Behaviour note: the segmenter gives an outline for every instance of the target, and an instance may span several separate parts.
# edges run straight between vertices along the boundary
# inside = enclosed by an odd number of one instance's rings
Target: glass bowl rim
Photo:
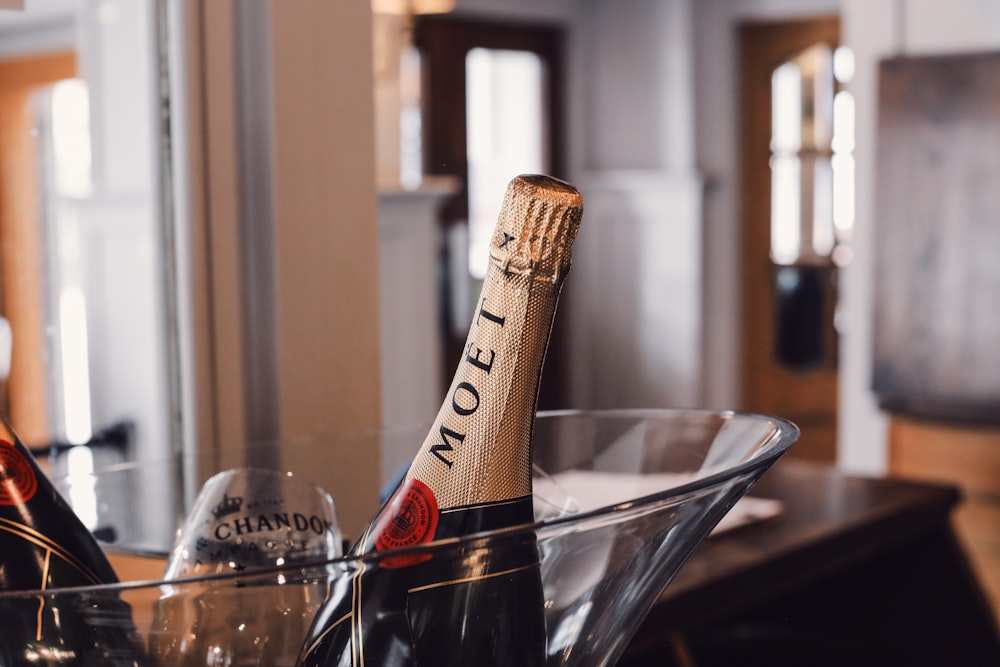
[[[102,594],[159,587],[168,588],[201,583],[246,582],[261,579],[271,582],[274,577],[294,573],[296,579],[313,579],[332,567],[345,566],[348,571],[390,559],[418,558],[422,555],[474,545],[496,538],[512,538],[518,535],[571,529],[576,525],[603,518],[641,512],[652,507],[676,502],[683,498],[701,494],[758,470],[765,471],[795,443],[800,433],[798,427],[787,419],[766,414],[739,410],[721,410],[706,408],[629,408],[625,409],[571,409],[538,411],[538,419],[568,417],[635,419],[677,418],[682,416],[707,418],[711,416],[770,424],[770,431],[758,442],[759,452],[752,457],[690,481],[670,486],[664,490],[589,510],[552,517],[495,530],[474,533],[458,537],[438,539],[421,544],[382,552],[373,552],[357,555],[346,554],[332,559],[325,558],[256,568],[252,570],[195,575],[168,580],[149,579],[51,589],[0,591],[0,600],[27,597],[52,597],[65,594]],[[139,550],[102,543],[102,548],[111,553],[141,556],[152,556]],[[94,472],[95,475],[125,469],[149,462],[133,461],[111,465]],[[157,552],[156,558],[165,555]]]

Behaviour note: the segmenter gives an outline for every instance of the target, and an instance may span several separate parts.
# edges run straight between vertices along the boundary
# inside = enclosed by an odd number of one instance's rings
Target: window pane
[[[518,174],[543,172],[547,170],[543,153],[544,71],[540,58],[531,52],[475,48],[466,57],[468,174],[469,184],[469,270],[472,276],[480,279],[485,276],[489,238],[494,228],[504,192],[509,181]]]
[[[771,255],[774,262],[780,264],[791,264],[798,258],[801,238],[800,222],[801,218],[801,169],[800,160],[795,156],[774,156],[771,161],[772,186],[771,199]]]
[[[819,150],[829,150],[833,132],[833,99],[834,93],[833,56],[829,47],[824,44],[818,44],[804,51],[797,59],[804,74],[804,90],[803,105],[804,125],[810,132],[804,132],[803,144]]]
[[[854,175],[854,157],[850,154],[835,154],[832,160],[833,178],[833,219],[839,241],[845,241],[849,240],[854,221]]]
[[[812,250],[816,257],[829,257],[833,249],[835,242],[833,224],[833,175],[830,160],[826,158],[821,158],[816,160],[813,170]]]
[[[850,52],[834,51],[825,44],[816,44],[800,52],[772,72],[772,225],[771,255],[776,264],[822,261],[837,254],[838,245],[848,240],[853,222],[853,160],[850,154],[854,147],[854,99],[847,91],[837,91],[838,77],[850,77]]]
[[[854,123],[855,106],[853,97],[848,91],[841,91],[835,96],[833,105],[834,121],[834,131],[832,143],[833,152],[851,152],[854,148],[854,136],[855,132]]]
[[[48,331],[51,337],[49,372],[53,394],[49,399],[54,430],[71,443],[84,442],[92,436],[91,403],[90,348],[88,341],[85,240],[76,202],[93,195],[91,163],[89,96],[86,83],[77,78],[55,83],[48,94],[39,94],[40,103],[49,105],[43,115],[49,118],[49,137],[40,131],[40,142],[48,143],[50,189],[47,204],[49,219],[48,237],[55,256],[48,279],[53,310],[49,314]]]
[[[840,46],[835,50],[833,63],[834,69],[834,75],[837,81],[842,84],[848,84],[853,78],[855,70],[855,60],[853,50],[845,46]]]
[[[69,79],[54,84],[51,93],[51,124],[53,156],[54,186],[59,195],[67,197],[85,197],[92,194],[89,94],[86,83],[81,79]]]
[[[853,95],[846,91],[840,91],[834,99],[834,132],[832,165],[833,177],[833,222],[837,243],[845,243],[850,240],[854,222],[854,190],[855,176],[853,151],[855,144],[855,107]],[[845,254],[841,251],[840,258],[844,258]]]
[[[787,62],[776,69],[772,75],[772,136],[771,149],[775,152],[795,152],[801,147],[802,121],[802,83],[800,70],[794,62]]]

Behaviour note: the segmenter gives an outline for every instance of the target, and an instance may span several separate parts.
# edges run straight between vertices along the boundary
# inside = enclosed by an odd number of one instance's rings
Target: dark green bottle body
[[[99,665],[110,667],[148,666],[153,664],[145,654],[134,626],[130,607],[113,591],[69,591],[65,589],[116,583],[118,579],[102,548],[51,483],[29,451],[4,422],[0,421],[0,628],[0,667],[34,667],[38,665],[68,667]],[[2,596],[6,591],[39,591],[38,595]]]
[[[519,176],[509,184],[491,242],[488,268],[463,355],[433,425],[392,498],[380,509],[352,552],[357,556],[377,552],[383,556],[360,560],[358,573],[333,583],[331,594],[308,634],[299,662],[304,667],[495,667],[543,665],[546,652],[545,619],[538,546],[533,531],[512,528],[533,523],[531,443],[539,381],[561,287],[570,267],[570,252],[582,214],[582,195],[569,185],[546,176]],[[435,541],[433,551],[392,554],[393,552]]]
[[[326,629],[305,647],[299,663],[303,667],[335,666],[420,667],[504,666],[513,665],[531,667],[544,665],[546,645],[543,595],[537,544],[531,530],[463,541],[462,548],[441,548],[434,555],[406,554],[371,563],[346,586],[336,587],[313,627]],[[464,536],[532,522],[531,497],[486,506],[450,509],[438,515],[435,539]],[[376,537],[370,533],[352,550],[353,554],[374,551]],[[381,526],[383,517],[394,510],[391,500],[372,524]]]

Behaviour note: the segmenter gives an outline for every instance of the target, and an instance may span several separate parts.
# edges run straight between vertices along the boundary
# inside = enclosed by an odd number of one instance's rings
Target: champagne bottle
[[[94,589],[77,592],[63,592],[65,588],[91,586],[118,582],[117,577],[101,547],[41,470],[34,458],[6,422],[0,419],[0,591],[53,591],[35,596],[0,597],[0,665],[11,667],[34,665],[58,665],[62,667],[92,665],[120,667],[149,664],[143,653],[132,619],[130,607],[113,592]]]
[[[531,440],[540,376],[559,293],[570,266],[570,252],[582,215],[582,197],[574,187],[550,177],[529,175],[516,177],[508,187],[490,246],[490,263],[460,363],[434,423],[397,489],[376,515],[352,551],[356,554],[384,551],[532,522]],[[397,556],[362,565],[350,582],[337,581],[325,606],[317,616],[299,659],[302,666],[475,665],[541,665],[545,659],[545,632],[538,549],[531,533],[498,541],[472,558]]]

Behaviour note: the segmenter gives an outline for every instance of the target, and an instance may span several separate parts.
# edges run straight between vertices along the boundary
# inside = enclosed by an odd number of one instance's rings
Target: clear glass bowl
[[[395,568],[432,559],[458,570],[469,569],[509,543],[521,543],[530,532],[538,546],[544,601],[545,665],[589,667],[613,665],[652,606],[693,550],[752,485],[799,437],[795,425],[781,419],[746,413],[686,410],[540,412],[534,430],[537,523],[391,552]],[[66,610],[65,641],[85,638],[93,643],[116,627],[136,640],[119,655],[105,650],[102,665],[294,665],[310,623],[330,590],[343,585],[360,569],[378,568],[387,555],[371,555],[197,578],[127,583],[92,588],[0,593],[0,606],[29,610],[44,605]],[[0,664],[82,665],[72,646],[48,646],[29,637],[0,648]],[[94,472],[96,487],[132,488],[121,478],[142,473],[142,465],[123,464]],[[117,547],[128,549],[128,530],[122,529]],[[474,616],[484,610],[451,610]],[[136,645],[144,657],[135,658]]]

